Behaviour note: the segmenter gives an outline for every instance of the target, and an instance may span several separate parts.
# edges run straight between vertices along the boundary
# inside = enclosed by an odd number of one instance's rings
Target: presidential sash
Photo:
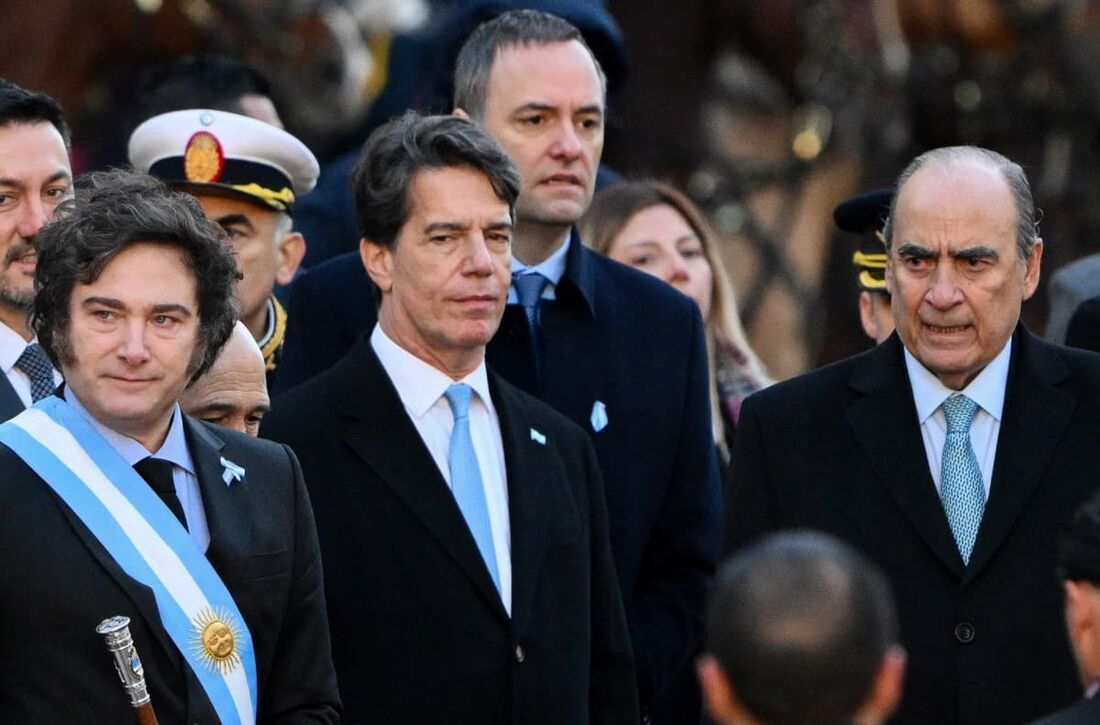
[[[198,679],[223,723],[250,725],[255,722],[257,698],[255,659],[250,633],[234,601],[219,576],[188,533],[157,495],[78,411],[58,396],[49,396],[0,427],[0,442],[9,447],[60,496],[129,576],[153,590],[163,626]]]

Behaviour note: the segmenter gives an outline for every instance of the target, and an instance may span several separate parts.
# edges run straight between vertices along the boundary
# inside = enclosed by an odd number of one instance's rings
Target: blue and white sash
[[[185,529],[156,494],[80,413],[59,397],[49,396],[0,427],[0,442],[9,447],[62,498],[128,575],[153,590],[163,626],[203,687],[223,723],[250,725],[255,722],[257,695],[255,660],[250,633],[233,599],[221,579]]]

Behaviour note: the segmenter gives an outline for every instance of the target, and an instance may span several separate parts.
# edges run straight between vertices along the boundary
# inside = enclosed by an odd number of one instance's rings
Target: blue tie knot
[[[470,402],[472,391],[471,387],[465,384],[457,383],[451,385],[444,394],[451,406],[453,417],[456,421],[460,419],[468,416]]]
[[[946,420],[948,433],[954,433],[969,432],[970,426],[977,411],[978,407],[976,402],[964,395],[953,395],[943,402],[942,406]]]
[[[537,307],[544,291],[549,282],[548,278],[537,272],[524,272],[513,276],[513,284],[516,288],[518,301],[523,307],[531,309]]]

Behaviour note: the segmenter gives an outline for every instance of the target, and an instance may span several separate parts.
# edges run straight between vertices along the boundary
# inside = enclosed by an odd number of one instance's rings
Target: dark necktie
[[[52,365],[37,343],[33,343],[26,346],[23,352],[15,363],[15,367],[25,373],[30,378],[32,399],[35,403],[52,394],[55,388]]]
[[[518,301],[524,308],[529,324],[535,361],[537,369],[541,369],[542,345],[539,323],[539,306],[543,293],[550,280],[538,272],[524,272],[514,276],[512,281],[517,293]]]
[[[134,464],[133,469],[146,481],[185,528],[187,528],[186,519],[181,502],[176,494],[173,478],[173,467],[170,461],[148,457]]]

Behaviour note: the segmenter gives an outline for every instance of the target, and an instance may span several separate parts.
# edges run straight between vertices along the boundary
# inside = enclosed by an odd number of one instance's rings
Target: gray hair
[[[549,13],[533,10],[511,10],[483,23],[470,35],[457,56],[454,83],[454,107],[464,109],[472,118],[482,120],[485,108],[489,79],[495,59],[501,50],[522,46],[538,46],[575,41],[581,44],[589,53],[600,81],[601,88],[606,95],[606,76],[598,60],[578,29],[567,21]]]
[[[1023,167],[994,151],[976,146],[957,146],[939,148],[928,151],[915,158],[900,174],[895,185],[896,192],[893,197],[883,231],[887,250],[891,248],[898,202],[903,185],[923,167],[932,164],[939,164],[943,166],[955,166],[968,162],[978,163],[992,168],[1000,172],[1008,186],[1017,210],[1017,250],[1021,260],[1026,261],[1030,256],[1035,243],[1039,238],[1038,220],[1030,185]]]
[[[416,174],[421,170],[454,167],[473,169],[484,174],[499,198],[507,203],[514,220],[514,205],[519,193],[519,176],[511,159],[500,145],[471,121],[454,116],[424,116],[411,111],[375,130],[366,143],[353,175],[353,185],[360,235],[373,243],[392,248],[407,218],[409,210],[409,190]]]

